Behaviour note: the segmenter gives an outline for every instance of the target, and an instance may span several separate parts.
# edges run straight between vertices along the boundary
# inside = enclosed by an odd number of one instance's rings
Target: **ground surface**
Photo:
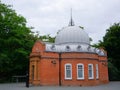
[[[78,87],[74,86],[75,87],[71,86],[31,86],[28,88],[25,87],[25,83],[18,83],[4,84],[0,84],[0,90],[120,90],[120,82],[111,82],[108,84],[96,86],[82,87],[80,87],[76,86]]]

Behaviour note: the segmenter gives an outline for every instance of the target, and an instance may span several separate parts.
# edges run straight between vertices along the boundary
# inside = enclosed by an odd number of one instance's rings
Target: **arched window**
[[[82,64],[77,64],[77,79],[84,79],[84,65]]]
[[[94,72],[93,65],[93,64],[88,64],[88,78],[90,79],[94,79],[94,73],[93,70]]]
[[[65,79],[72,79],[72,65],[70,64],[65,64]]]

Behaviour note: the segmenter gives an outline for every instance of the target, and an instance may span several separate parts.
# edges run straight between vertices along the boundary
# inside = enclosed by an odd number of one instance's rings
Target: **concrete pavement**
[[[0,90],[120,90],[120,81],[118,82],[111,82],[108,84],[96,86],[89,86],[85,87],[71,86],[31,86],[28,88],[25,87],[25,83],[16,83],[4,84],[0,84]]]

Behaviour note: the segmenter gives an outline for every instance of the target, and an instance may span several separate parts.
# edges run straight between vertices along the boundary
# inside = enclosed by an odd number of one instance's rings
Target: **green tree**
[[[111,61],[109,62],[113,63],[120,71],[120,54],[119,56],[120,52],[120,23],[116,23],[113,25],[108,29],[107,28],[107,33],[106,34],[103,38],[103,44],[108,53],[108,57],[111,58]]]
[[[55,42],[55,37],[51,37],[48,33],[48,35],[39,36],[39,38],[41,41],[53,43]]]
[[[16,75],[25,75],[27,64],[29,59],[28,55],[29,57],[30,52],[35,40],[37,39],[30,30],[31,28],[26,26],[26,20],[23,16],[19,15],[15,12],[16,11],[11,9],[13,8],[9,5],[7,5],[3,4],[0,0],[0,81],[4,79],[8,80],[11,76]]]
[[[116,23],[113,25],[108,29],[107,28],[107,33],[106,34],[103,38],[103,44],[108,53],[108,59],[111,64],[113,64],[111,67],[113,68],[109,68],[110,80],[120,80],[120,75],[119,77],[120,73],[120,54],[119,56],[120,52],[120,23]]]
[[[119,56],[120,52],[120,23],[114,23],[113,25],[109,27],[110,28],[106,30],[106,33],[104,37],[103,36],[103,41],[99,41],[99,43],[92,46],[99,47],[101,47],[105,49],[107,52],[108,56],[108,60],[109,64],[108,63],[109,67],[108,65],[109,69],[109,74],[110,80],[120,80],[120,54]]]

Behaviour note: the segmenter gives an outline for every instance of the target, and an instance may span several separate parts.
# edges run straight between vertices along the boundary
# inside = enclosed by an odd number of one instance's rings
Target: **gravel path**
[[[108,84],[96,86],[89,86],[85,87],[71,86],[31,86],[28,88],[25,87],[25,83],[16,83],[4,84],[0,84],[0,90],[120,90],[120,81],[118,82],[111,82]]]

